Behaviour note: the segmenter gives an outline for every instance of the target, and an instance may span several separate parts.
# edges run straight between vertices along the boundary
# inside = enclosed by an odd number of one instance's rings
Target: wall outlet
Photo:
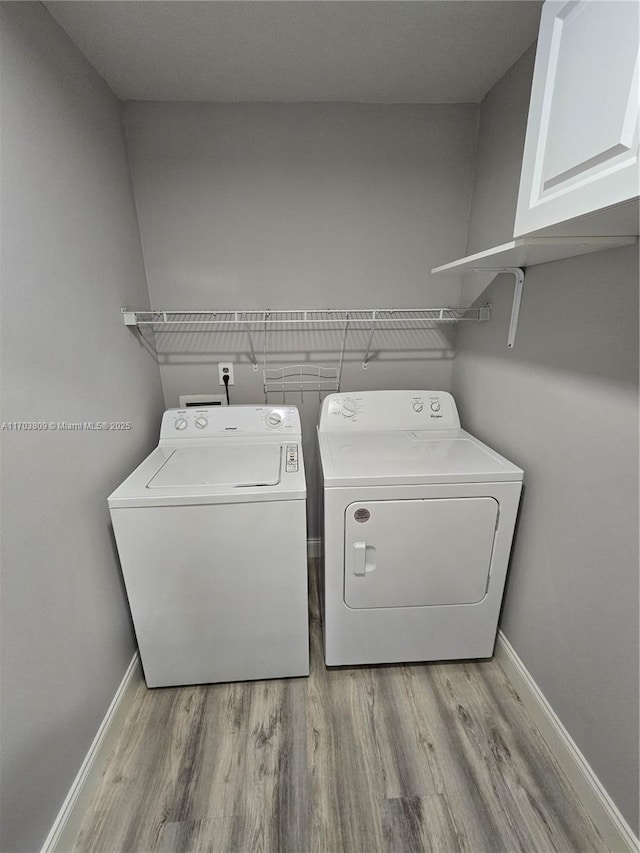
[[[218,363],[219,379],[219,385],[225,385],[223,377],[228,374],[229,378],[229,385],[234,385],[234,380],[233,363],[222,362]]]

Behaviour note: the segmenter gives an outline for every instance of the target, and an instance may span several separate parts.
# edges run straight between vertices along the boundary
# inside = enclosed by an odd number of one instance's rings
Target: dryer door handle
[[[366,542],[354,542],[352,548],[352,570],[354,575],[360,576],[364,576],[366,572]]]

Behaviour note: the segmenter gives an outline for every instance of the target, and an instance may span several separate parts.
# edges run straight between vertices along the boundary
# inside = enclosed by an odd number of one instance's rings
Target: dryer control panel
[[[319,431],[438,430],[460,429],[460,423],[455,401],[448,392],[423,390],[414,391],[390,390],[330,394],[324,399],[320,416]]]
[[[240,435],[252,436],[285,435],[299,436],[302,432],[298,409],[292,406],[208,406],[166,410],[163,416],[159,442],[180,439],[196,439]]]

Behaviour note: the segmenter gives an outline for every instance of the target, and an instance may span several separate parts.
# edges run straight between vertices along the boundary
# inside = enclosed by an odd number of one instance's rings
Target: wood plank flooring
[[[500,853],[605,852],[606,848],[501,670],[493,661],[326,670],[323,662],[315,573],[311,571],[312,672],[309,678],[148,690],[141,685],[121,736],[78,835],[73,853],[373,853]]]

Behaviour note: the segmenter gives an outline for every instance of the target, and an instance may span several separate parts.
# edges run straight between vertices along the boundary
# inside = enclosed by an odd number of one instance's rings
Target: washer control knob
[[[357,413],[357,404],[353,400],[349,399],[345,399],[341,405],[341,414],[346,418],[350,418],[354,417]]]
[[[182,417],[177,418],[174,424],[176,430],[183,431],[188,426],[188,422],[186,418]]]
[[[420,401],[415,401],[413,404],[413,411],[417,413],[419,413],[423,411],[424,406],[422,402]]]
[[[437,400],[433,400],[430,405],[431,411],[435,412],[439,412],[441,408],[441,403]]]
[[[207,427],[208,425],[208,420],[206,417],[202,416],[198,416],[195,420],[195,424],[198,429],[203,429]]]
[[[266,418],[267,425],[271,427],[278,427],[282,424],[284,419],[281,413],[275,410],[269,412]]]

